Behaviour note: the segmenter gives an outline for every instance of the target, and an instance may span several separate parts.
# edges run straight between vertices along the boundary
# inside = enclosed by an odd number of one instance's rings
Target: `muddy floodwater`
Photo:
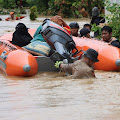
[[[19,77],[7,76],[2,72],[0,70],[0,120],[120,120],[120,72],[115,72],[95,71],[97,79],[73,79],[69,78],[62,73],[54,73],[50,72],[46,73],[39,73],[32,77]],[[20,20],[8,21],[4,21],[8,16],[6,15],[0,15],[3,21],[0,21],[0,36],[9,32],[13,32],[17,23],[21,22],[25,23],[27,27],[32,28],[37,28],[42,22],[46,17],[44,16],[40,17],[37,21],[30,21],[29,17],[26,17]],[[64,19],[68,24],[72,21],[78,21],[81,28],[83,24],[91,22],[89,19]]]

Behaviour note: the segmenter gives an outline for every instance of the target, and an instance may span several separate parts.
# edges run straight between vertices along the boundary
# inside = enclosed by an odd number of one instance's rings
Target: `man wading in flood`
[[[57,62],[59,61],[56,61],[55,66],[56,68],[60,68],[61,71],[68,73],[74,78],[82,79],[86,78],[84,79],[89,78],[94,78],[95,76],[93,67],[92,67],[94,63],[100,61],[96,58],[98,57],[98,52],[93,49],[88,49],[87,51],[83,51],[84,54],[83,55],[82,59],[78,60],[73,63],[69,64],[65,64],[61,61]]]

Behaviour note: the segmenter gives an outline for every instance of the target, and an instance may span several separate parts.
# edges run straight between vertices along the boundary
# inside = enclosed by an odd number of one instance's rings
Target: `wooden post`
[[[18,9],[18,5],[17,0],[15,0],[15,3]]]
[[[20,10],[22,7],[22,0],[20,0]]]
[[[91,19],[92,13],[91,2],[93,1],[89,0],[88,1],[88,6],[89,16]]]

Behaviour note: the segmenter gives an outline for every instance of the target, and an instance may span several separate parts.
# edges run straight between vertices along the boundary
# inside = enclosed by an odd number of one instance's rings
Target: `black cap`
[[[81,37],[84,36],[86,36],[89,32],[90,34],[90,30],[86,28],[82,28],[80,31]]]
[[[87,51],[83,51],[84,55],[93,61],[98,62],[100,60],[97,59],[98,55],[98,52],[93,49],[89,48]]]
[[[80,29],[79,28],[79,24],[76,22],[71,22],[69,25],[71,29],[76,28]]]

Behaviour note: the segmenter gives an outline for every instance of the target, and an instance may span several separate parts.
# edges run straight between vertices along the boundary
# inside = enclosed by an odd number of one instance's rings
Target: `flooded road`
[[[39,73],[32,77],[15,77],[5,76],[5,74],[0,71],[0,120],[120,120],[120,72],[113,72],[95,71],[97,79],[72,79],[67,77],[62,73]],[[30,21],[28,17],[25,17],[24,19],[16,21],[0,21],[0,35],[10,32],[13,32],[15,27],[17,23],[21,22],[25,23],[27,27],[32,28],[37,28],[41,24],[45,17],[41,17],[35,22]],[[83,23],[89,23],[89,20],[81,21],[82,20],[77,20],[82,28]],[[72,19],[67,20],[68,25]],[[7,17],[5,16],[0,16],[2,19]]]
[[[46,16],[41,16],[39,19],[38,17],[36,21],[31,21],[29,18],[29,16],[27,16],[24,18],[20,20],[5,21],[6,18],[11,16],[7,15],[0,15],[0,19],[1,17],[3,21],[0,21],[0,36],[6,33],[7,32],[13,32],[15,30],[15,26],[20,22],[25,23],[25,24],[28,28],[37,29],[42,23],[45,18],[51,18],[51,16],[48,16],[44,17]],[[90,21],[90,20],[86,18],[87,19],[80,19],[82,20],[76,19],[64,19],[68,24],[72,21],[77,21],[79,24],[81,28],[82,28],[82,27],[85,23],[89,23]]]

